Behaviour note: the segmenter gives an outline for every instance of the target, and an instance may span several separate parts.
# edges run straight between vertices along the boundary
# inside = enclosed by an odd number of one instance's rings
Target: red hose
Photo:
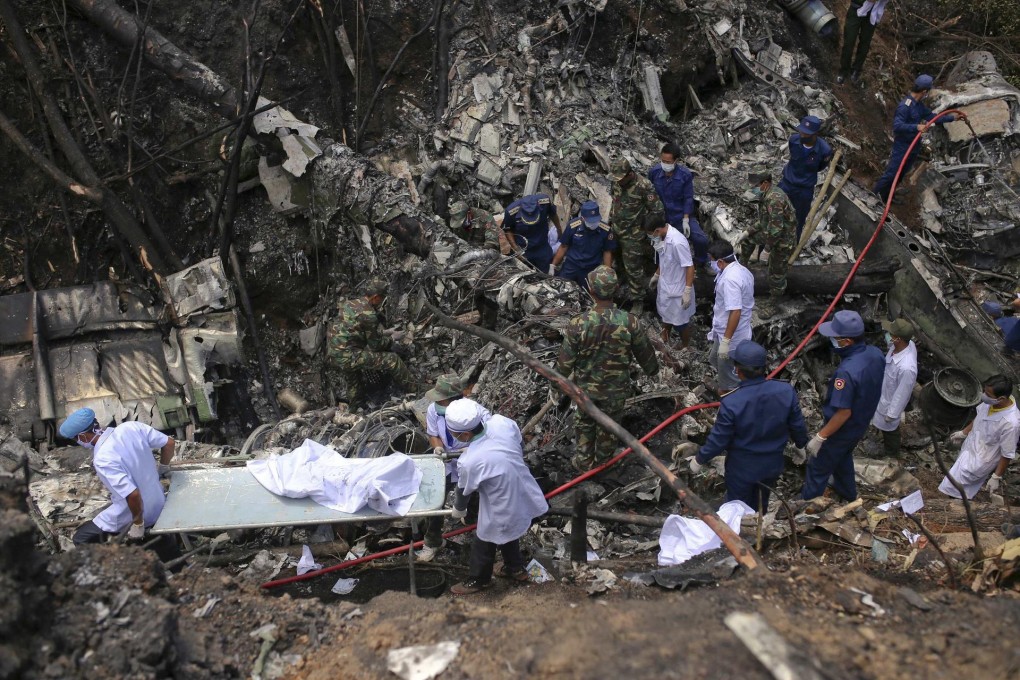
[[[768,375],[769,379],[774,378],[801,352],[839,302],[877,237],[889,214],[893,198],[906,162],[922,135],[940,118],[950,113],[959,114],[959,110],[946,110],[933,117],[915,137],[902,160],[893,181],[885,208],[869,241],[861,251],[839,290],[821,317],[793,351]],[[398,547],[347,561],[316,571],[263,583],[261,587],[267,589],[313,578],[324,574],[404,552],[408,550],[407,544]],[[584,473],[546,494],[545,498],[550,499],[611,467],[633,451],[627,448],[608,461]],[[720,402],[711,402],[683,408],[667,418],[641,438],[639,442],[644,443],[683,416],[693,411],[720,406]],[[447,538],[474,530],[477,525],[470,525],[442,534]],[[415,549],[423,545],[423,540],[413,543]]]

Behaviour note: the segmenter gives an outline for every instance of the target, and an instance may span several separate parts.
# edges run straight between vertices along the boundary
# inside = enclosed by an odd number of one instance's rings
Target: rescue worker
[[[883,16],[887,0],[851,0],[845,16],[843,34],[843,44],[841,53],[840,68],[836,83],[843,84],[848,76],[854,84],[859,82],[863,65],[867,57],[875,28]]]
[[[452,232],[472,245],[480,246],[486,249],[498,250],[505,255],[510,254],[510,246],[505,235],[496,223],[493,214],[478,207],[471,207],[464,201],[460,200],[453,203],[450,208],[450,228]]]
[[[566,376],[573,373],[573,382],[586,392],[593,402],[610,417],[618,421],[623,413],[626,399],[633,394],[633,384],[630,375],[630,364],[632,356],[648,376],[657,374],[659,367],[655,352],[637,317],[617,307],[612,301],[619,287],[616,274],[610,267],[600,266],[588,275],[589,290],[595,302],[594,306],[572,319],[566,328],[557,363],[557,371]],[[579,410],[575,415],[576,453],[571,459],[572,465],[580,471],[585,471],[610,458],[616,448],[614,436],[600,429],[592,419]]]
[[[902,164],[901,181],[907,174],[914,162],[921,147],[920,141],[914,147],[909,157],[905,156],[909,147],[917,135],[935,115],[929,107],[924,103],[930,94],[934,80],[931,75],[921,74],[915,81],[911,91],[898,105],[894,114],[893,129],[894,140],[890,157],[883,175],[876,182],[871,190],[880,196],[884,202],[888,202],[894,179]],[[938,120],[940,125],[957,119],[954,113]],[[960,120],[966,120],[966,115],[960,114]]]
[[[717,372],[718,390],[722,395],[738,386],[738,381],[730,355],[730,347],[751,339],[751,320],[755,304],[753,274],[737,260],[732,245],[725,241],[716,241],[709,247],[710,267],[715,274],[715,299],[713,309],[712,327],[707,338],[712,345],[709,354],[709,361]]]
[[[502,228],[507,234],[514,249],[523,252],[524,258],[543,273],[548,272],[553,256],[553,252],[549,244],[549,227],[550,221],[559,231],[560,225],[556,210],[547,194],[533,194],[514,201],[506,208],[502,224]]]
[[[795,210],[796,216],[796,242],[799,242],[813,199],[818,172],[825,169],[831,160],[833,153],[831,146],[823,139],[818,136],[822,120],[809,114],[803,118],[788,142],[789,160],[785,166],[779,186],[788,197]]]
[[[753,341],[743,341],[731,353],[740,382],[739,388],[721,398],[721,405],[714,425],[705,443],[690,460],[690,472],[697,473],[714,457],[726,454],[725,469],[726,501],[739,500],[763,514],[767,512],[770,493],[784,469],[784,449],[791,437],[799,450],[808,443],[807,430],[794,388],[787,382],[766,379],[766,349]]]
[[[635,172],[627,159],[622,158],[613,164],[611,171],[613,182],[611,189],[613,202],[612,221],[613,229],[619,242],[620,256],[627,285],[628,296],[632,303],[630,309],[632,313],[640,315],[643,310],[645,293],[650,279],[649,270],[653,257],[644,228],[645,220],[651,215],[662,214],[663,208],[655,189],[649,180]]]
[[[983,485],[991,493],[999,493],[1003,476],[1010,460],[1016,457],[1017,440],[1020,435],[1020,413],[1011,395],[1013,388],[1012,380],[998,373],[984,381],[981,402],[976,408],[975,418],[962,430],[950,435],[950,442],[956,445],[962,445],[960,454],[949,473],[964,489],[968,499],[973,498]],[[960,493],[945,476],[939,486],[940,492],[955,498],[961,498]]]
[[[695,205],[693,175],[689,169],[678,163],[680,151],[676,144],[668,143],[662,147],[660,154],[660,162],[649,170],[648,177],[655,189],[664,207],[666,221],[682,232],[689,241],[693,249],[693,260],[700,265],[707,261],[708,237],[700,226],[695,214]]]
[[[766,310],[759,306],[759,317],[768,318],[775,310],[775,304],[785,293],[787,285],[787,272],[789,268],[789,260],[797,244],[797,223],[795,209],[783,189],[773,185],[771,172],[764,168],[758,168],[747,175],[758,204],[758,222],[752,225],[741,244],[741,256],[744,261],[749,262],[756,249],[768,250],[768,276],[770,304]]]
[[[859,313],[849,310],[837,311],[832,320],[821,324],[819,331],[823,336],[828,337],[841,361],[829,382],[823,406],[824,424],[807,445],[808,462],[801,497],[806,501],[823,495],[831,475],[833,489],[848,503],[857,497],[853,459],[853,450],[864,435],[880,401],[885,362],[880,350],[864,342],[864,323]]]
[[[669,342],[672,328],[676,328],[680,334],[683,349],[688,347],[690,339],[690,321],[694,314],[696,305],[693,286],[695,273],[689,242],[675,227],[666,223],[664,216],[660,212],[649,216],[645,223],[645,229],[658,262],[658,268],[651,282],[656,288],[656,305],[663,327],[661,335],[663,342]]]
[[[612,267],[613,253],[618,247],[615,235],[608,225],[602,222],[599,206],[595,201],[587,201],[581,205],[579,216],[571,220],[560,238],[560,244],[549,268],[549,274],[554,275],[559,267],[559,277],[576,282],[582,289],[587,289],[587,277],[590,272],[601,265]]]
[[[460,399],[451,403],[446,410],[446,425],[453,438],[467,446],[457,460],[458,478],[452,517],[465,521],[470,495],[478,493],[479,508],[476,537],[471,550],[468,580],[451,587],[451,594],[464,595],[477,593],[491,584],[497,549],[505,560],[499,574],[521,583],[529,579],[519,542],[534,520],[548,511],[548,504],[523,458],[522,436],[519,427],[513,420],[497,414],[485,419],[486,410],[470,399]]]
[[[1018,293],[1010,303],[1004,306],[996,301],[986,301],[981,304],[982,309],[991,317],[1002,335],[1004,341],[1003,352],[1006,357],[1015,358],[1020,354],[1020,319],[1015,315],[1020,306],[1020,293]]]
[[[872,423],[882,434],[885,455],[890,457],[899,456],[901,437],[899,429],[901,417],[910,400],[917,377],[917,349],[912,341],[913,327],[904,318],[881,323],[889,349],[885,361],[885,370],[881,390],[881,396]]]
[[[373,278],[365,283],[363,297],[341,300],[338,316],[331,325],[328,340],[328,355],[330,362],[342,372],[346,380],[348,403],[353,406],[360,403],[365,381],[364,372],[380,372],[386,375],[406,391],[413,392],[417,389],[416,382],[402,359],[392,349],[402,336],[401,332],[389,334],[383,328],[378,315],[378,310],[382,305],[388,290],[388,283],[380,278]]]
[[[59,435],[93,451],[93,466],[97,476],[110,494],[111,504],[94,518],[78,527],[72,538],[74,545],[97,543],[126,531],[128,540],[141,541],[147,529],[156,523],[166,502],[160,476],[170,476],[169,463],[175,454],[175,440],[144,423],[132,421],[110,428],[100,427],[92,408],[80,408],[69,415],[59,427]],[[166,534],[154,547],[161,560],[167,561],[180,555],[174,537]],[[153,449],[159,450],[159,463],[154,459]]]

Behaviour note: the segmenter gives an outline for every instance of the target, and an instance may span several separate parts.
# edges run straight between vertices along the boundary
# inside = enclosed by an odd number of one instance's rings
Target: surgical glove
[[[883,415],[883,416],[885,423],[890,424],[896,419],[892,416],[888,415]]]
[[[169,479],[171,476],[171,469],[170,465],[159,463],[157,467],[159,478],[164,479]]]
[[[656,273],[650,278],[648,285],[648,290],[656,290],[658,282],[660,277],[658,273]]]
[[[1002,483],[1002,477],[998,475],[993,473],[987,482],[986,487],[989,493],[998,493]]]
[[[823,444],[827,439],[819,434],[816,434],[809,442],[806,447],[806,451],[809,458],[817,456]]]
[[[698,474],[702,470],[704,466],[698,463],[696,456],[689,458],[689,466],[690,472],[694,474]]]
[[[690,219],[688,216],[684,216],[682,223],[682,231],[685,237],[689,238],[691,233],[690,226]]]
[[[958,446],[962,444],[966,438],[967,434],[962,431],[958,431],[951,434],[949,438],[949,442],[954,445]]]
[[[723,337],[719,340],[718,357],[723,360],[728,360],[729,356],[731,339]]]
[[[548,275],[551,276],[555,276],[556,270],[556,265],[552,264],[550,264],[548,271]]]
[[[455,519],[461,519],[466,517],[467,513],[467,509],[459,509],[454,507],[451,512],[451,517]]]
[[[796,465],[803,465],[807,460],[807,452],[805,448],[800,447],[796,447],[793,454],[791,456],[791,461]]]
[[[443,446],[436,446],[433,450],[434,455],[441,458],[445,457],[445,450]]]
[[[692,296],[690,287],[686,287],[684,291],[681,296],[681,302],[683,307],[685,308],[689,306],[691,302]]]
[[[136,524],[132,523],[130,527],[127,534],[127,538],[130,540],[140,540],[144,538],[145,531],[144,524]]]

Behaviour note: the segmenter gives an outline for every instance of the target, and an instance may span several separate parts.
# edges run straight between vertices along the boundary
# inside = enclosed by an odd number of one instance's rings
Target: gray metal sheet
[[[264,488],[245,467],[196,470],[174,470],[165,507],[151,532],[155,534],[166,533],[219,531],[232,529],[392,520],[401,518],[382,514],[367,508],[355,513],[342,513],[322,506],[308,498],[296,499],[276,495]],[[437,515],[445,502],[445,466],[436,456],[411,456],[415,463],[424,474],[418,495],[406,517]]]

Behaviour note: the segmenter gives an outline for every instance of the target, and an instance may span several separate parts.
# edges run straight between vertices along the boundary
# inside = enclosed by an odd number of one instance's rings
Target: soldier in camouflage
[[[329,331],[327,351],[330,362],[341,371],[347,384],[347,400],[350,405],[358,404],[362,400],[366,373],[377,372],[388,376],[408,392],[416,391],[416,383],[402,359],[392,351],[394,339],[383,330],[377,312],[389,287],[385,280],[375,278],[367,281],[363,297],[341,300],[338,317],[332,323]]]
[[[772,182],[772,175],[767,168],[757,168],[748,174],[748,180],[758,201],[758,222],[752,225],[741,245],[741,255],[744,262],[749,262],[756,248],[769,249],[768,276],[771,307],[784,295],[787,285],[786,275],[789,267],[789,259],[795,249],[797,228],[796,212],[786,193]],[[759,315],[765,317],[774,311],[758,306]]]
[[[452,232],[472,245],[480,246],[486,249],[499,250],[505,255],[510,254],[510,245],[502,231],[497,224],[493,214],[477,207],[471,207],[464,201],[456,201],[450,207],[450,228]]]
[[[617,276],[611,267],[599,266],[588,275],[588,285],[596,305],[571,320],[565,332],[556,369],[563,375],[573,374],[573,381],[588,394],[595,405],[618,422],[624,411],[625,400],[634,393],[630,375],[630,364],[632,355],[647,375],[655,375],[659,369],[657,358],[644,329],[636,316],[618,308],[612,301],[619,287]],[[599,429],[591,418],[578,410],[575,420],[577,454],[571,458],[572,465],[580,471],[585,471],[610,458],[616,447],[613,435]]]
[[[634,172],[628,159],[621,159],[613,163],[611,170],[613,181],[611,192],[613,202],[612,225],[622,251],[621,263],[626,278],[629,297],[633,302],[631,311],[639,315],[643,309],[643,300],[653,266],[654,260],[650,245],[643,228],[644,221],[649,215],[663,213],[663,206],[654,187],[648,179]]]

